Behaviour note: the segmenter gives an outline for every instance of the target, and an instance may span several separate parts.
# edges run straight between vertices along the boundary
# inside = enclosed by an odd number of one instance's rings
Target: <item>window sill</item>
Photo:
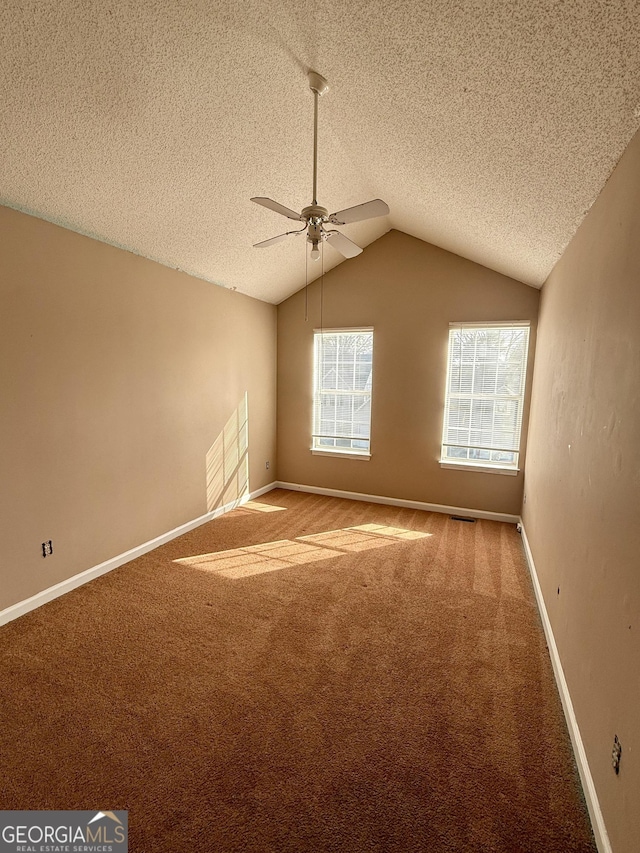
[[[354,459],[369,461],[371,457],[371,453],[364,453],[347,450],[342,451],[334,448],[324,450],[315,448],[311,448],[312,455],[326,456],[330,457]]]
[[[498,474],[513,476],[517,476],[520,469],[488,464],[478,464],[460,463],[447,460],[447,461],[440,460],[440,467],[450,469]]]

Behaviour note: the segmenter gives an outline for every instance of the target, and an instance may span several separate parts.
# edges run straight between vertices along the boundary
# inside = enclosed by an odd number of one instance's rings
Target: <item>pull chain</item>
[[[320,300],[320,323],[321,333],[323,334],[324,330],[323,321],[323,313],[324,291],[324,241],[321,241],[321,262],[322,266],[321,275]]]
[[[305,299],[305,313],[304,318],[306,323],[308,320],[308,284],[309,286],[308,277],[308,250],[307,245],[305,240]]]

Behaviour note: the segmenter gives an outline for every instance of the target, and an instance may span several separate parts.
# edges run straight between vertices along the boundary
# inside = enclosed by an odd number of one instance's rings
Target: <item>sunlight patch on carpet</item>
[[[240,548],[177,559],[172,562],[233,579],[238,579],[337,557],[345,556],[345,552],[358,552],[386,546],[405,541],[413,541],[426,538],[433,534],[376,524],[367,524],[358,526],[297,537],[294,541],[287,539],[247,546]],[[285,509],[280,507],[269,507],[273,509]]]
[[[281,540],[242,548],[175,560],[174,562],[217,574],[226,578],[235,579],[246,577],[341,556],[341,553],[327,548],[310,545],[302,542],[290,540]]]
[[[259,512],[267,513],[286,510],[286,507],[279,506],[263,503],[256,501],[248,501],[234,511],[237,514],[242,512],[242,511]]]
[[[360,526],[335,530],[299,537],[301,541],[310,542],[350,552],[363,551],[387,546],[399,541],[415,540],[426,538],[432,534],[375,524],[366,524]]]
[[[420,539],[429,537],[433,534],[423,532],[405,529],[384,525],[371,523],[347,529],[361,531],[381,536],[389,537],[394,539],[409,540]]]

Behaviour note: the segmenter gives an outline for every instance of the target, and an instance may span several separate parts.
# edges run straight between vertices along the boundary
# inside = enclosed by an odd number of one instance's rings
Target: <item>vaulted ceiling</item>
[[[293,237],[267,249],[252,249],[252,244],[290,229],[293,223],[248,201],[253,196],[268,196],[297,211],[312,201],[313,100],[305,73],[312,68],[327,77],[331,88],[320,100],[318,201],[331,211],[380,197],[391,206],[389,216],[343,227],[344,233],[363,247],[394,227],[537,287],[542,285],[640,124],[640,5],[634,0],[353,0],[311,3],[306,0],[113,0],[3,0],[0,11],[0,202],[275,304],[305,284],[305,242]],[[327,245],[323,263],[328,270],[343,258]],[[310,279],[319,270],[309,261]]]

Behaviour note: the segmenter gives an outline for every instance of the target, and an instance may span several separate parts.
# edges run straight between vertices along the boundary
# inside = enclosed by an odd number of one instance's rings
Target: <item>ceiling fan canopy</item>
[[[314,96],[314,140],[313,163],[313,191],[312,202],[299,213],[269,198],[263,197],[252,197],[252,201],[289,219],[305,223],[302,228],[292,230],[255,244],[254,247],[264,248],[279,242],[292,235],[306,234],[306,239],[312,245],[311,258],[316,260],[320,255],[319,246],[323,241],[327,241],[346,258],[354,257],[363,251],[359,246],[339,231],[325,228],[325,224],[343,225],[389,214],[389,206],[379,198],[329,214],[328,209],[317,203],[317,151],[318,121],[318,100],[329,88],[327,81],[316,72],[310,71],[308,75],[310,88]]]

